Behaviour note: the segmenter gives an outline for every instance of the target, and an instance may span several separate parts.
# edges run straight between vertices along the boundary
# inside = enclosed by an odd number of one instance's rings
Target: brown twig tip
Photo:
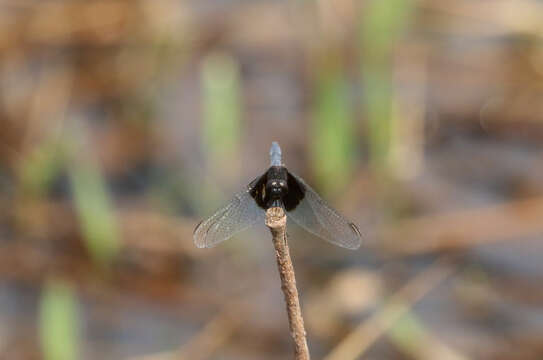
[[[270,207],[266,212],[266,225],[270,228],[274,228],[286,227],[286,216],[284,210],[280,207]]]
[[[295,360],[309,360],[310,358],[302,314],[296,285],[295,274],[289,252],[286,231],[286,215],[284,211],[281,207],[272,207],[266,211],[266,225],[269,227],[272,234],[278,268],[281,281],[281,287],[284,294],[287,310],[290,332],[294,341],[295,349]]]

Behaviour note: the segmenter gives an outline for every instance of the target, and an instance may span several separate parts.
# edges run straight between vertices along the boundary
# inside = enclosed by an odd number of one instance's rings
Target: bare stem
[[[271,230],[281,282],[281,287],[284,294],[288,316],[290,332],[295,344],[295,360],[309,360],[310,358],[302,314],[296,285],[295,274],[289,252],[289,248],[287,243],[286,226],[286,216],[282,208],[278,207],[274,207],[267,210],[266,215],[266,224]]]

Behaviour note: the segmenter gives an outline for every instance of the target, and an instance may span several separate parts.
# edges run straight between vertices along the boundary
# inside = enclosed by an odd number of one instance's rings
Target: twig
[[[282,208],[278,207],[272,207],[266,211],[266,224],[271,230],[281,282],[281,287],[284,294],[288,316],[290,332],[295,344],[295,360],[309,360],[310,356],[307,344],[305,328],[300,306],[294,271],[288,248],[286,230],[286,216]]]

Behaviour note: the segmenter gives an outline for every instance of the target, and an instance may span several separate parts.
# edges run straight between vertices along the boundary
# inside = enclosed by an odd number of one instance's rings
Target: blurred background
[[[358,252],[337,248],[289,224],[290,243],[312,356],[316,359],[431,359],[543,359],[543,156],[543,2],[535,0],[327,0],[253,1],[231,0],[188,1],[179,0],[1,0],[0,5],[0,359],[193,359],[292,359],[292,345],[269,232],[262,224],[212,249],[195,249],[191,235],[196,224],[268,168],[270,141],[279,140],[285,164],[317,189],[331,204],[359,225],[365,240]]]

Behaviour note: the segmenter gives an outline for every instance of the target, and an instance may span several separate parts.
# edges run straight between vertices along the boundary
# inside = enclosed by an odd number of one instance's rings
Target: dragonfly
[[[236,194],[232,200],[208,218],[200,222],[196,227],[193,235],[195,245],[199,248],[210,248],[257,223],[265,221],[265,211],[271,207],[281,207],[285,210],[287,217],[309,232],[335,245],[352,250],[359,248],[361,240],[361,234],[358,227],[325,202],[302,178],[289,171],[282,162],[281,155],[281,150],[277,142],[272,142],[270,150],[270,166],[266,172],[249,183],[244,190]]]

